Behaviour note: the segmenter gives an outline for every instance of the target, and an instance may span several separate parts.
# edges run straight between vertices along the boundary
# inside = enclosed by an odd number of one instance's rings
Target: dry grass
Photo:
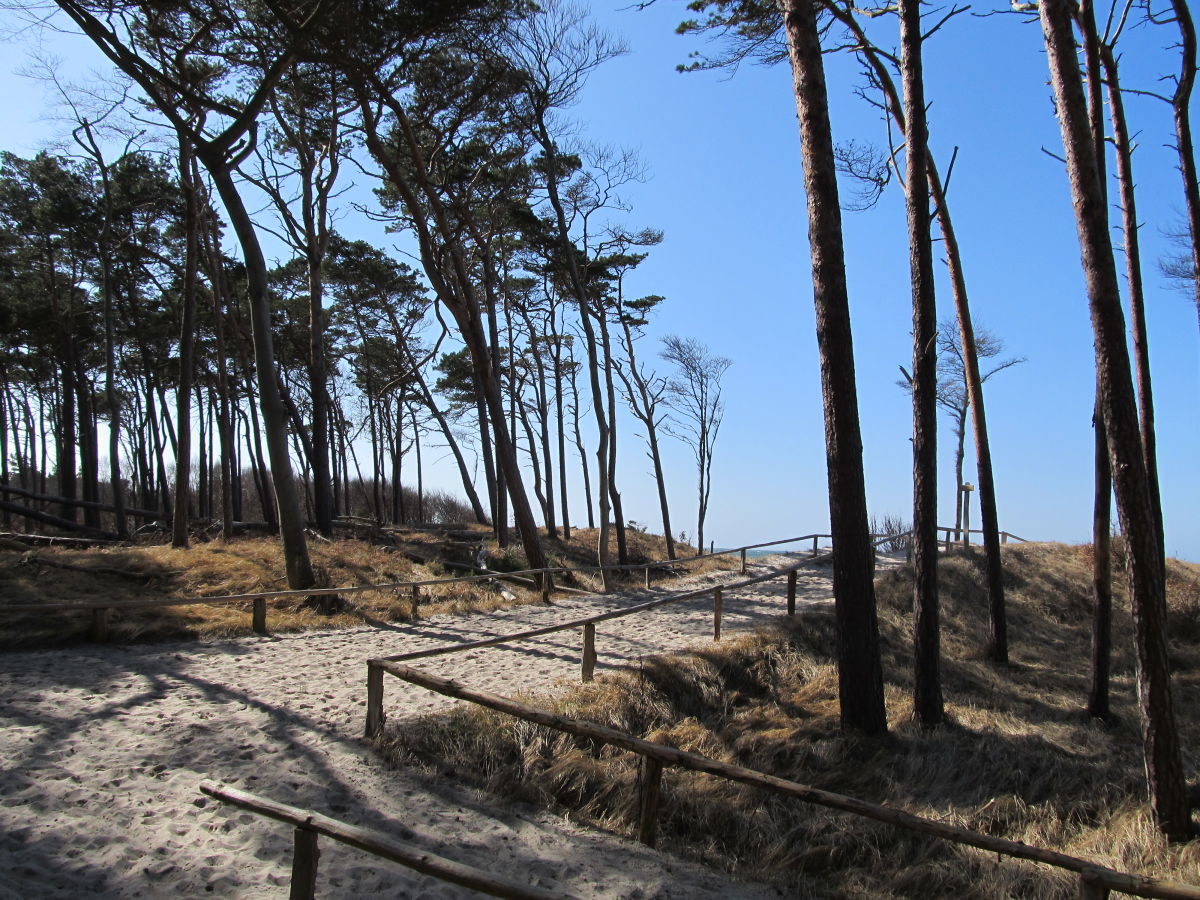
[[[1096,859],[1117,868],[1200,883],[1200,842],[1171,847],[1158,837],[1147,816],[1133,692],[1130,621],[1122,590],[1118,589],[1113,692],[1115,724],[1092,722],[1083,710],[1089,681],[1090,549],[1042,543],[1006,549],[1012,666],[999,670],[982,658],[987,605],[981,558],[973,553],[948,555],[941,564],[945,695],[952,724],[926,733],[910,721],[910,580],[902,570],[879,578],[880,616],[891,733],[881,740],[845,736],[839,732],[832,615],[818,612],[772,631],[685,655],[648,660],[637,675],[609,676],[555,698],[535,698],[541,705],[723,760],[995,834]],[[688,772],[666,772],[659,838],[666,847],[736,872],[777,882],[788,895],[850,897],[1071,897],[1075,883],[1056,870],[1004,859]],[[637,757],[472,707],[412,724],[380,741],[384,752],[398,761],[471,778],[487,790],[562,809],[590,823],[629,834],[637,809]],[[1176,704],[1187,773],[1194,776],[1200,763],[1200,566],[1171,563],[1169,597]]]
[[[110,600],[115,604],[137,600],[253,593],[288,588],[277,538],[250,537],[196,544],[185,551],[162,545],[142,545],[112,549],[41,548],[29,551],[0,547],[0,612],[5,605]],[[405,528],[392,536],[393,546],[373,545],[360,540],[311,541],[309,547],[319,586],[331,587],[456,577],[467,573],[443,564],[474,562],[477,545],[485,544],[492,568],[513,571],[528,567],[517,546],[501,550],[484,527],[460,526],[452,530]],[[110,638],[117,642],[193,638],[219,639],[251,634],[250,601],[114,612],[110,620]],[[330,616],[295,599],[268,600],[268,628],[277,633],[336,628],[410,620],[411,593],[403,589],[346,595],[343,610]],[[419,615],[454,614],[506,608],[515,604],[540,602],[540,592],[507,583],[501,584],[479,583],[422,587]],[[0,648],[51,646],[84,640],[90,624],[89,613],[7,613],[0,625]],[[595,562],[596,531],[574,531],[571,542],[546,541],[552,565],[583,566]],[[662,538],[630,531],[630,553],[634,563],[666,558]],[[734,565],[724,557],[687,566],[687,572]],[[572,580],[583,587],[598,586],[599,579],[584,575]],[[414,563],[405,552],[430,560],[429,564]],[[640,572],[623,580],[640,583]]]

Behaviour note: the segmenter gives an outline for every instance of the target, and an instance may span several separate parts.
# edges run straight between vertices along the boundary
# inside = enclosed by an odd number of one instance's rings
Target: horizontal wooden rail
[[[221,784],[206,780],[200,784],[200,792],[220,801],[296,827],[291,897],[308,900],[315,896],[318,853],[316,837],[322,835],[436,878],[494,896],[516,900],[570,900],[570,895],[527,885],[433,854],[385,835]]]
[[[624,608],[591,615],[565,622],[475,641],[448,645],[380,658],[372,661],[403,662],[457,653],[521,641],[621,618],[666,605],[713,594],[714,590],[729,590],[742,588],[784,576],[793,571],[829,559],[830,555],[826,555],[735,582],[683,591]]]
[[[59,602],[0,605],[6,613],[89,611],[93,613],[92,639],[99,641],[107,639],[110,611],[129,611],[195,605],[214,605],[245,602],[253,603],[253,630],[258,633],[266,633],[266,599],[301,599],[323,596],[335,596],[369,592],[410,590],[414,592],[413,611],[417,608],[418,592],[421,587],[479,582],[521,576],[543,576],[542,598],[549,600],[550,589],[546,584],[557,574],[586,573],[601,571],[598,567],[546,567],[505,573],[488,570],[485,574],[452,578],[414,580],[336,587],[321,587],[193,597],[160,598],[115,602],[102,599]],[[745,550],[813,540],[812,557],[800,565],[821,563],[830,559],[833,553],[818,554],[817,540],[829,535],[811,534],[799,537],[735,548],[709,555],[743,553],[741,572],[745,572]],[[648,582],[651,569],[687,564],[710,557],[688,557],[675,560],[605,567],[610,570],[626,570],[645,569]],[[781,569],[774,573],[731,586],[743,586],[776,577],[788,569]],[[906,535],[901,535],[872,536],[875,546]],[[629,613],[673,600],[663,600],[641,607],[630,608]],[[702,589],[676,598],[681,599],[707,592]],[[514,635],[513,640],[535,634]]]
[[[1113,889],[1142,897],[1170,900],[1200,900],[1200,887],[1167,880],[1121,872],[1078,857],[984,834],[882,805],[838,794],[646,740],[605,726],[552,713],[488,692],[470,689],[454,681],[393,662],[375,661],[381,678],[383,671],[417,686],[563,732],[628,750],[659,763],[709,774],[731,781],[756,787],[812,803],[991,852],[1044,864],[1079,873],[1081,884],[1090,888],[1094,897]],[[643,798],[639,834],[653,834],[653,825],[645,820],[646,809],[657,810],[657,778],[651,799]]]
[[[795,614],[795,575],[799,569],[829,561],[833,557],[830,552],[756,576],[716,587],[710,586],[679,592],[628,607],[542,627],[470,642],[454,644],[385,657],[369,661],[368,666],[380,661],[405,662],[453,654],[527,640],[581,627],[586,628],[601,622],[622,618],[662,606],[712,594],[716,590],[734,590],[765,582],[784,576],[788,576],[788,613]],[[898,535],[886,535],[872,540],[875,546],[893,539]],[[904,537],[909,533],[903,533],[898,537]]]
[[[960,527],[956,528],[953,526],[937,526],[937,532],[964,533],[979,535],[985,534],[984,529],[969,529]],[[1021,542],[1030,542],[1029,540],[1016,535],[1013,533],[1002,530],[998,533],[1003,543],[1009,540],[1013,540]]]
[[[112,609],[128,610],[200,604],[210,605],[271,599],[304,599],[309,597],[343,595],[367,592],[407,589],[443,585],[489,581],[508,577],[581,573],[591,574],[602,571],[600,567],[546,567],[510,572],[489,571],[485,574],[452,578],[414,580],[335,587],[316,587],[304,589],[284,589],[250,593],[138,600],[115,603],[105,600],[88,600],[2,605],[4,612],[55,612]],[[709,555],[626,565],[603,567],[608,571],[653,569],[687,564],[711,558]],[[771,544],[788,543],[824,536],[820,535],[809,535]],[[741,547],[712,554],[719,555],[741,552]]]

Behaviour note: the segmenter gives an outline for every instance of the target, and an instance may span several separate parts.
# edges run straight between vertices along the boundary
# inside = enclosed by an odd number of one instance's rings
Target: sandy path
[[[648,850],[627,839],[583,829],[548,814],[503,808],[455,783],[383,768],[362,746],[366,659],[550,624],[647,599],[640,592],[603,598],[579,597],[489,614],[433,617],[411,625],[202,643],[122,647],[85,646],[64,650],[0,654],[0,900],[52,897],[286,896],[291,854],[290,828],[199,796],[197,784],[207,777],[396,835],[467,863],[589,897],[766,897],[775,893]],[[498,692],[546,688],[560,679],[578,678],[580,636],[573,630],[526,644],[469,652],[426,662],[423,667]],[[711,600],[679,603],[598,626],[599,669],[711,638]],[[323,839],[319,891],[324,897],[467,897],[465,892]],[[783,611],[784,579],[725,597],[724,631],[749,627]],[[385,707],[392,725],[403,716],[450,702],[388,678]],[[798,598],[818,603],[831,596],[827,570],[801,571]],[[700,576],[688,584],[719,583],[737,575]],[[760,572],[783,559],[774,556],[754,567]]]

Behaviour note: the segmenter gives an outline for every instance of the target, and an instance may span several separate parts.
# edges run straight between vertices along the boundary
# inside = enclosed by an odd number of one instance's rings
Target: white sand
[[[545,813],[503,806],[454,782],[386,768],[363,745],[366,659],[565,621],[647,599],[637,594],[557,599],[554,604],[458,617],[438,616],[409,625],[204,643],[183,643],[128,647],[86,646],[71,649],[0,654],[0,900],[63,897],[285,897],[291,864],[291,827],[204,798],[196,788],[207,777],[389,834],[466,863],[582,897],[663,898],[767,897],[777,893],[641,847],[631,840],[579,827]],[[579,678],[579,633],[573,630],[531,643],[474,651],[419,663],[423,667],[499,693],[551,687],[558,679]],[[599,670],[712,637],[711,599],[673,605],[598,625]],[[318,891],[320,896],[435,898],[475,895],[323,838]],[[743,629],[784,612],[784,578],[725,597],[724,632]],[[384,703],[390,724],[451,701],[387,678]],[[810,604],[831,597],[827,568],[801,572],[797,597]],[[692,578],[688,584],[736,580],[736,574]],[[776,556],[753,566],[757,573],[784,560]]]

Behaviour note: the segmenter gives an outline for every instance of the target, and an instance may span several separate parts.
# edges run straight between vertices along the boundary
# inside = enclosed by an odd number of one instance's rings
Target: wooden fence
[[[985,531],[978,529],[956,528],[948,526],[938,526],[937,532],[944,535],[941,541],[945,550],[949,550],[952,544],[961,540],[964,546],[970,546],[970,535],[983,535]],[[1002,544],[1006,544],[1010,541],[1027,542],[1027,540],[1009,532],[1001,531],[999,535]]]
[[[619,571],[645,571],[645,588],[651,587],[652,572],[671,570],[718,556],[741,554],[741,572],[746,572],[747,551],[786,544],[812,541],[812,556],[818,556],[818,541],[830,535],[810,534],[801,537],[744,546],[706,555],[643,563],[598,567],[552,567],[505,572],[485,570],[485,574],[452,578],[412,580],[372,584],[295,590],[287,589],[250,593],[137,600],[118,603],[105,599],[70,601],[52,603],[5,604],[1,608],[7,613],[51,613],[90,612],[92,617],[89,638],[99,642],[107,641],[110,616],[113,611],[131,611],[193,605],[220,605],[251,602],[252,629],[259,634],[267,633],[267,599],[298,599],[326,596],[340,596],[379,591],[411,591],[411,608],[415,614],[420,602],[422,589],[435,586],[512,579],[517,581],[535,579],[546,601],[555,589],[553,578],[558,575],[589,574]]]
[[[884,822],[900,828],[1006,856],[1041,863],[1077,873],[1080,900],[1105,900],[1113,890],[1142,897],[1170,900],[1200,900],[1200,887],[1118,871],[1085,859],[981,833],[885,806],[838,794],[646,740],[618,730],[541,710],[496,694],[471,689],[448,679],[426,673],[393,661],[377,660],[372,672],[391,674],[399,679],[449,697],[461,699],[527,721],[579,737],[636,752],[642,759],[641,795],[639,805],[638,840],[654,846],[663,766],[672,766],[692,770],[829,808]]]
[[[192,605],[220,605],[251,602],[252,631],[259,634],[267,634],[267,599],[291,599],[301,600],[322,596],[340,596],[379,591],[410,591],[411,609],[415,615],[421,599],[421,589],[434,586],[509,579],[531,583],[535,578],[546,602],[555,589],[554,576],[629,571],[644,571],[644,587],[650,588],[654,571],[669,571],[718,556],[740,554],[740,573],[746,574],[748,551],[786,545],[811,542],[808,562],[819,562],[829,557],[829,552],[822,552],[821,541],[832,537],[827,534],[808,534],[798,537],[759,543],[718,551],[711,554],[625,565],[577,567],[552,567],[505,572],[485,570],[485,574],[452,578],[415,580],[337,587],[280,590],[250,593],[138,600],[116,603],[105,599],[4,605],[0,607],[7,613],[50,613],[91,612],[90,640],[101,642],[108,640],[110,613]],[[906,535],[872,535],[876,547]],[[938,532],[946,532],[945,548],[949,549],[951,528],[939,527]],[[1006,532],[1001,532],[1002,541],[1024,540]]]
[[[467,887],[489,895],[517,900],[570,900],[570,895],[523,884],[434,854],[386,835],[336,820],[318,813],[298,808],[207,780],[200,784],[200,791],[206,795],[239,808],[295,826],[290,900],[315,900],[319,858],[318,837],[324,836],[447,882]]]
[[[368,693],[365,734],[369,737],[378,733],[384,722],[383,691],[385,664],[409,662],[523,641],[578,628],[582,629],[581,680],[591,682],[597,658],[595,647],[596,624],[639,614],[659,607],[709,595],[713,596],[713,640],[720,640],[725,592],[750,586],[783,577],[787,579],[787,615],[795,615],[798,572],[801,568],[830,559],[832,554],[826,553],[761,575],[731,583],[677,592],[632,606],[515,633],[464,643],[458,643],[368,660]],[[895,539],[898,535],[886,535],[872,539],[876,546]],[[740,552],[740,548],[729,552]]]

